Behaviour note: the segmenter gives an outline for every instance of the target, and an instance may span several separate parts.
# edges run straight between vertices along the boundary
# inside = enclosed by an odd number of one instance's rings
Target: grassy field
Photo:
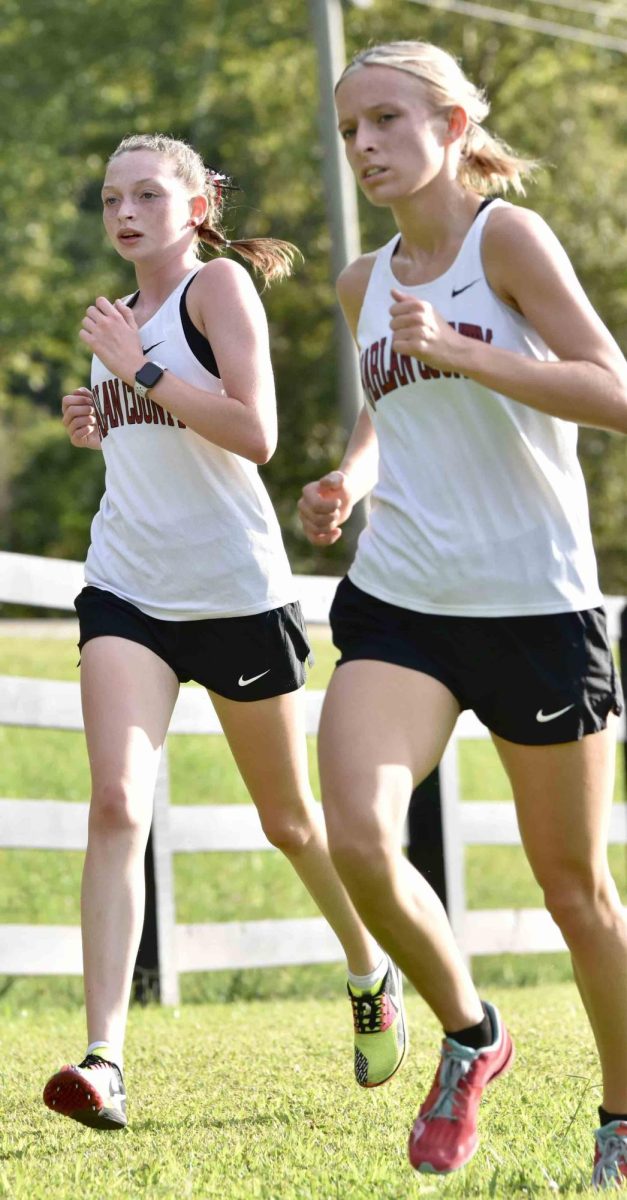
[[[413,1175],[405,1157],[408,1130],[434,1071],[438,1032],[434,1020],[414,994],[407,1000],[414,1044],[404,1071],[386,1087],[362,1092],[352,1082],[350,1012],[344,999],[183,1006],[180,1010],[132,1009],[129,1029],[126,1078],[129,1094],[129,1129],[112,1134],[91,1131],[48,1112],[38,1098],[47,1071],[55,1068],[82,1038],[81,1016],[54,1008],[37,1016],[15,1012],[0,1023],[3,1074],[0,1101],[0,1196],[9,1200],[102,1200],[217,1198],[228,1200],[401,1200],[413,1197],[514,1197],[577,1196],[588,1190],[598,1081],[590,1038],[571,984],[496,992],[517,1042],[516,1069],[488,1090],[481,1114],[482,1145],[466,1170],[444,1179]]]
[[[120,1135],[96,1133],[49,1113],[38,1099],[46,1076],[69,1056],[82,1053],[84,1033],[81,981],[67,978],[0,979],[0,1198],[45,1200],[212,1197],[234,1200],[401,1200],[407,1197],[530,1197],[582,1195],[588,1189],[600,1082],[594,1049],[565,954],[475,959],[475,979],[501,1006],[517,1042],[517,1069],[488,1093],[482,1111],[483,1142],[474,1160],[462,1173],[442,1180],[413,1175],[406,1161],[407,1131],[433,1074],[438,1036],[435,1020],[414,992],[407,997],[413,1043],[406,1068],[388,1087],[365,1093],[353,1085],[350,1017],[341,965],[184,975],[180,1010],[132,1007],[127,1050],[130,1128]],[[175,867],[178,919],[185,922],[312,914],[316,911],[301,885],[278,853],[178,855]],[[0,795],[86,800],[90,787],[82,735],[0,728]],[[76,923],[82,854],[5,851],[0,852],[0,922]],[[248,802],[221,738],[170,738],[173,803]],[[467,850],[467,889],[471,907],[540,904],[539,892],[517,847]],[[76,652],[72,641],[0,637],[0,673],[75,679]],[[464,799],[508,799],[509,788],[490,744],[477,742],[462,747],[461,777]],[[308,685],[324,687],[333,663],[333,647],[323,636],[316,644],[317,663]],[[621,889],[627,895],[624,849],[613,848],[613,864]],[[311,745],[312,775],[316,792],[315,746]]]

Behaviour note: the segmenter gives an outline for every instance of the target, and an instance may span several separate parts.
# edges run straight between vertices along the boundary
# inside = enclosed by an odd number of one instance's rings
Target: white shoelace
[[[434,1105],[428,1112],[424,1113],[422,1119],[428,1121],[438,1117],[442,1117],[452,1120],[458,1119],[454,1111],[454,1105],[459,1093],[459,1086],[472,1067],[475,1055],[470,1059],[456,1055],[454,1049],[448,1048],[443,1053],[439,1079],[440,1093]]]
[[[594,1187],[602,1187],[609,1181],[622,1180],[620,1169],[621,1162],[627,1165],[627,1137],[613,1134],[603,1137],[601,1132],[601,1136],[597,1135],[597,1142],[599,1146],[600,1156],[594,1167],[592,1181]]]

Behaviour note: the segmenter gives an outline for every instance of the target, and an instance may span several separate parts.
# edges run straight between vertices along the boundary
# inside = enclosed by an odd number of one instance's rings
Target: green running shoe
[[[406,1056],[409,1044],[402,993],[402,977],[397,967],[391,961],[388,970],[376,992],[361,992],[356,995],[348,984],[348,993],[352,1004],[355,1035],[355,1078],[360,1087],[376,1087],[388,1081],[400,1068]]]
[[[79,1065],[67,1065],[50,1078],[44,1089],[43,1098],[46,1105],[52,1110],[93,1128],[114,1130],[123,1129],[127,1124],[125,1087],[119,1066],[90,1053]]]

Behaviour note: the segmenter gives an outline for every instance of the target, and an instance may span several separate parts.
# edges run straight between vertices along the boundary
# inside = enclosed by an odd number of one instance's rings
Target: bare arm
[[[482,254],[489,284],[504,301],[524,315],[560,361],[541,361],[462,336],[450,328],[432,307],[394,288],[391,312],[395,351],[411,354],[432,366],[458,371],[483,385],[531,407],[562,419],[619,432],[627,432],[627,365],[619,348],[589,302],[560,243],[542,219],[528,210],[514,208],[496,211],[485,228]]]
[[[341,537],[341,526],[349,517],[356,503],[372,490],[377,478],[378,464],[378,445],[375,432],[365,405],[356,420],[339,469],[304,486],[298,507],[303,530],[312,544],[331,545]],[[338,297],[351,332],[356,337],[357,324],[374,257],[367,255],[347,267],[338,279],[337,287]]]
[[[200,270],[188,293],[190,317],[211,342],[223,386],[222,391],[216,393],[191,385],[168,370],[150,393],[160,405],[208,441],[257,463],[267,462],[276,448],[277,426],[274,383],[269,351],[267,323],[263,307],[252,282],[244,268],[228,260],[213,260]],[[118,300],[114,305],[101,296],[87,312],[80,336],[112,372],[132,386],[136,372],[147,360],[143,352],[132,310]]]

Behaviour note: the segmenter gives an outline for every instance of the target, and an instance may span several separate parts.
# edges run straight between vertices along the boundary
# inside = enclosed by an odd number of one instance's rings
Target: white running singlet
[[[414,611],[464,616],[516,616],[582,610],[601,604],[584,481],[576,452],[577,426],[526,406],[461,375],[430,368],[413,357],[390,352],[390,291],[394,287],[430,303],[459,333],[538,360],[556,360],[554,355],[526,319],[497,298],[486,280],[481,254],[482,232],[494,208],[506,202],[496,199],[478,213],[452,266],[435,281],[411,287],[399,284],[390,267],[398,234],[377,255],[362,306],[357,331],[364,391],[379,443],[379,478],[373,493],[369,525],[362,533],[349,575],[355,585],[379,599]]]
[[[205,440],[167,412],[153,399],[139,400],[133,388],[115,376],[94,356],[92,367],[92,386],[106,466],[106,489],[91,529],[91,544],[85,566],[86,583],[112,592],[152,617],[165,620],[186,620],[254,614],[283,606],[297,597],[275,512],[254,463]],[[140,331],[144,352],[187,383],[214,393],[223,392],[220,379],[199,361],[188,343],[181,317],[181,301],[186,288],[199,268],[192,269]]]

